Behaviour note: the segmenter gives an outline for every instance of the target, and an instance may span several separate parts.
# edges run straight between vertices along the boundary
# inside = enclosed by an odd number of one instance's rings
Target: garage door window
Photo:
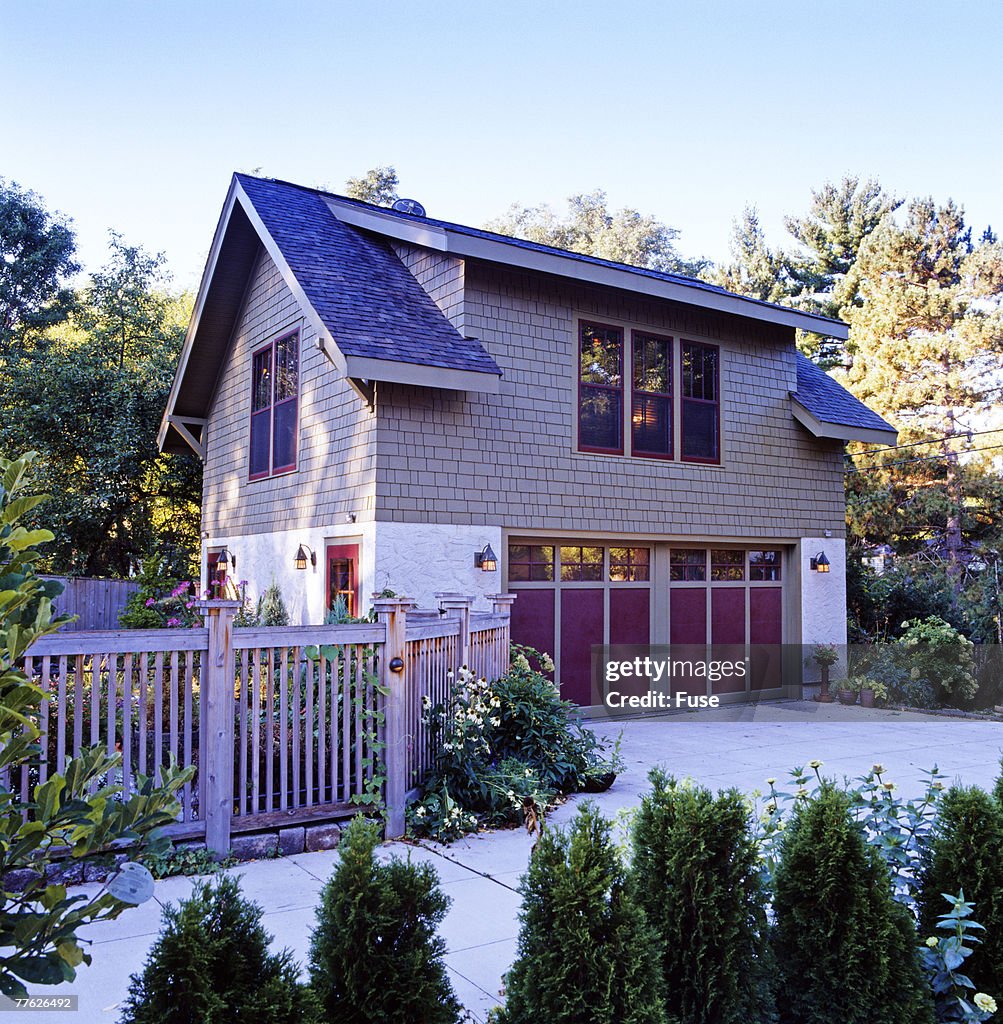
[[[603,547],[583,547],[573,546],[560,548],[561,572],[561,582],[601,581],[603,577]]]
[[[697,582],[706,580],[706,568],[707,554],[705,550],[672,549],[670,553],[670,580],[674,582]]]
[[[751,581],[779,582],[781,578],[781,552],[777,550],[759,550],[749,552],[749,577]]]
[[[509,580],[515,582],[542,582],[554,580],[554,547],[533,545],[509,545]]]
[[[641,547],[637,548],[629,547],[625,548],[613,547],[610,551],[610,557],[609,578],[611,582],[637,582],[650,581],[650,553],[648,548]]]
[[[745,552],[740,550],[733,550],[724,549],[711,551],[711,582],[734,581],[743,581],[745,577]]]

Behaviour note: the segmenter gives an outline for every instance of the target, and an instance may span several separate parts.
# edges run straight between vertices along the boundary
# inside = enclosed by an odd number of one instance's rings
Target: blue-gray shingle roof
[[[797,353],[797,390],[792,396],[820,422],[883,432],[895,432],[895,428],[854,396],[822,369],[801,353]]]
[[[476,339],[465,338],[456,329],[384,240],[374,238],[338,220],[317,191],[285,183],[237,174],[238,181],[308,299],[344,355],[501,375],[500,369]]]

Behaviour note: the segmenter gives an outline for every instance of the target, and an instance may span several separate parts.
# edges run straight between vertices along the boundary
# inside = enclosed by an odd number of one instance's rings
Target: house
[[[288,183],[237,174],[229,186],[160,433],[163,450],[194,449],[204,459],[204,573],[225,550],[230,576],[249,581],[251,596],[277,581],[295,622],[320,622],[340,596],[355,613],[385,587],[436,610],[438,593],[514,594],[513,638],[555,655],[563,695],[588,703],[589,648],[593,643],[798,644],[845,641],[843,446],[848,439],[892,443],[896,432],[794,348],[798,329],[845,339],[845,324],[733,294],[696,280],[609,262],[426,217],[421,209],[389,210]],[[767,693],[798,682],[789,674],[753,683]]]

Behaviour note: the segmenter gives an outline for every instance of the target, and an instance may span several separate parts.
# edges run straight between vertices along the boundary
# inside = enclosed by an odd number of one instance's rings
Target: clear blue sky
[[[614,206],[631,205],[680,229],[682,253],[725,259],[732,220],[748,201],[757,204],[772,242],[783,241],[782,215],[806,208],[810,189],[847,172],[876,177],[898,194],[950,196],[963,203],[974,226],[1003,228],[1002,7],[986,0],[949,3],[846,0],[839,2],[531,2],[345,0],[114,2],[104,0],[3,0],[0,11],[3,112],[0,175],[16,180],[74,219],[86,265],[103,261],[107,228],[168,256],[179,285],[197,282],[232,169],[261,169],[265,174],[340,189],[346,178],[377,164],[396,164],[404,194],[419,199],[433,216],[479,225],[515,202],[560,204],[570,193],[605,187]]]

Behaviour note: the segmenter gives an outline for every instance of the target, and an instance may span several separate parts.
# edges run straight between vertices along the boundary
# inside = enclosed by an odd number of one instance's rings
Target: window
[[[508,575],[510,581],[525,582],[554,581],[554,547],[511,544],[509,548]]]
[[[648,548],[629,548],[611,547],[610,555],[609,578],[611,582],[640,582],[649,580],[650,568],[650,556]]]
[[[327,599],[326,606],[328,611],[334,610],[339,598],[344,602],[345,609],[350,616],[358,616],[358,582],[357,570],[359,545],[328,545],[326,550],[327,568]]]
[[[706,551],[702,550],[672,549],[670,553],[670,581],[706,581]]]
[[[749,551],[749,581],[758,581],[777,582],[781,580],[781,551],[777,550]]]
[[[711,549],[711,582],[730,581],[743,581],[745,577],[745,552],[740,550],[720,549]]]
[[[634,332],[632,338],[632,422],[631,445],[632,454],[647,457],[671,458],[673,454],[672,403],[672,339]]]
[[[603,573],[603,547],[565,547],[561,546],[560,550],[561,572],[560,577],[563,582],[601,581]]]
[[[697,462],[718,462],[720,457],[719,434],[719,389],[718,385],[719,351],[718,347],[683,341],[681,348],[682,398],[681,414],[682,460]]]
[[[582,323],[580,328],[579,357],[579,447],[587,451],[623,455],[623,332],[618,328]]]
[[[298,390],[298,360],[299,332],[294,331],[281,336],[268,346],[255,353],[252,358],[251,405],[249,476],[254,479],[295,469],[297,454]]]

